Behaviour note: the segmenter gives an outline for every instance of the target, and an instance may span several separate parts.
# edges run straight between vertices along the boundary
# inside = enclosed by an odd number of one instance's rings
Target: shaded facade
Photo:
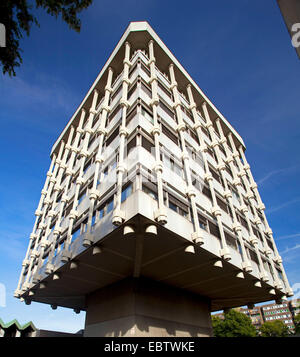
[[[84,99],[51,149],[51,162],[36,213],[36,218],[15,295],[29,304],[33,301],[47,303],[54,309],[58,306],[73,308],[75,312],[87,311],[86,335],[114,336],[119,335],[155,335],[162,336],[211,335],[210,311],[291,296],[292,293],[265,214],[265,209],[245,155],[245,146],[241,137],[205,95],[149,25],[145,22],[135,22],[130,24]],[[177,313],[181,307],[171,296],[181,296],[186,314]],[[107,304],[103,318],[103,308],[97,301]],[[195,322],[195,310],[200,314]],[[115,319],[119,321],[117,329],[114,324]],[[120,295],[127,304],[121,304]]]

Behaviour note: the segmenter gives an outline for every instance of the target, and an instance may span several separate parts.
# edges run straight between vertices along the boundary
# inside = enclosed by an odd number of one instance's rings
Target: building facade
[[[245,155],[245,146],[243,140],[192,79],[146,21],[130,24],[91,88],[55,143],[51,151],[51,162],[36,213],[36,217],[15,295],[29,304],[33,301],[48,303],[54,308],[61,306],[73,308],[75,312],[87,310],[86,335],[211,335],[210,311],[292,296],[291,290],[265,214],[265,209]],[[116,305],[110,305],[107,298],[122,306],[121,301],[130,301],[127,307],[117,312]],[[120,332],[106,321],[119,320]],[[179,314],[182,304],[186,304],[186,311]],[[172,298],[173,294],[180,296],[177,300]]]
[[[282,321],[290,330],[293,330],[294,328],[293,316],[290,309],[289,303],[287,301],[280,304],[268,304],[261,307],[262,314],[263,316],[264,322],[278,320]]]
[[[23,325],[22,325],[15,319],[7,323],[4,323],[0,317],[0,337],[36,337],[37,330],[33,323],[31,321]]]
[[[290,331],[293,331],[295,327],[293,319],[300,311],[300,303],[299,299],[294,299],[296,300],[283,301],[279,304],[276,303],[266,304],[259,306],[248,308],[236,308],[241,312],[247,315],[251,320],[254,326],[258,329],[261,327],[264,322],[280,320],[288,327]],[[219,313],[212,315],[222,318],[224,317],[224,313]]]

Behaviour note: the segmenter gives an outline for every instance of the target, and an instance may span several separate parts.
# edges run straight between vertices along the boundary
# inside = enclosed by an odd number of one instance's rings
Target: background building
[[[33,323],[31,321],[23,325],[22,325],[15,319],[7,323],[4,323],[1,318],[0,321],[0,337],[35,337],[36,335],[37,330]]]
[[[292,331],[293,331],[295,327],[293,319],[300,311],[300,299],[297,299],[289,301],[285,301],[279,304],[276,303],[266,304],[252,308],[238,308],[238,311],[245,313],[247,316],[251,318],[252,322],[257,329],[265,322],[269,321],[280,320]],[[212,315],[222,318],[224,317],[224,313],[219,313]]]
[[[83,337],[83,331],[79,331],[75,334],[48,330],[38,329],[35,326],[31,321],[23,325],[22,325],[15,319],[5,324],[0,318],[0,337]]]
[[[136,335],[211,336],[210,311],[282,298],[292,293],[265,214],[265,209],[245,155],[245,146],[241,137],[205,95],[146,22],[136,22],[130,24],[94,83],[52,148],[50,166],[37,209],[35,222],[15,295],[29,304],[33,301],[47,303],[55,309],[59,306],[73,308],[75,312],[86,310],[85,336],[129,336]]]

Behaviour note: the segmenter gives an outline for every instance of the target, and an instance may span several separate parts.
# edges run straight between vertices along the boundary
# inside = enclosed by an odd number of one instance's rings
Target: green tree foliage
[[[251,319],[243,313],[233,309],[226,313],[224,319],[217,317],[213,316],[212,319],[213,333],[215,337],[255,337],[257,334],[256,329],[253,325]]]
[[[300,313],[298,314],[294,317],[295,330],[295,334],[297,335],[300,335]]]
[[[29,37],[32,24],[39,26],[39,24],[36,18],[32,13],[32,9],[35,7],[44,9],[49,14],[56,17],[56,18],[61,15],[62,19],[68,24],[70,28],[78,32],[80,31],[81,25],[81,21],[77,16],[79,12],[86,8],[91,4],[93,0],[25,0],[0,0],[0,22],[6,27],[6,47],[0,48],[0,62],[2,65],[3,74],[7,73],[11,76],[16,76],[15,68],[20,66],[22,62],[21,54],[22,50],[19,46],[19,42],[25,33]]]
[[[276,320],[274,321],[268,321],[263,324],[260,328],[260,335],[263,337],[285,337],[289,335],[289,330],[287,326],[280,320]]]

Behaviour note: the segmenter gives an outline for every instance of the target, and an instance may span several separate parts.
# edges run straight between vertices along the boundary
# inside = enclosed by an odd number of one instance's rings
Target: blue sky
[[[299,282],[300,232],[299,220],[300,198],[299,180],[300,168],[299,144],[300,134],[299,108],[300,82],[300,62],[291,44],[289,36],[275,0],[226,0],[197,1],[187,0],[183,2],[150,0],[104,1],[94,0],[94,4],[81,15],[82,29],[80,35],[71,30],[60,20],[56,20],[40,11],[36,12],[41,28],[33,27],[30,37],[22,39],[23,63],[15,79],[0,75],[0,143],[2,167],[0,177],[0,282],[6,286],[6,307],[0,307],[0,316],[5,322],[16,318],[22,323],[32,320],[40,328],[75,332],[84,326],[84,312],[77,315],[71,310],[59,308],[54,312],[48,305],[33,303],[29,307],[12,296],[16,286],[34,220],[34,214],[50,162],[49,155],[51,147],[86,93],[130,22],[145,20],[149,23],[201,88],[244,139],[247,148],[246,154],[263,200],[267,208],[266,213],[275,236],[291,285]]]

